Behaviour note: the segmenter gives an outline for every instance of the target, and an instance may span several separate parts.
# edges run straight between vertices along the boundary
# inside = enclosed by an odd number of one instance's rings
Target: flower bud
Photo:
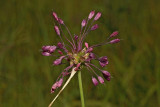
[[[56,59],[53,63],[53,65],[60,65],[61,63],[61,59]]]
[[[49,56],[52,55],[48,52],[42,52],[42,55],[45,56]]]
[[[58,49],[58,53],[61,55],[63,55],[63,52],[59,50]]]
[[[118,39],[114,39],[109,42],[111,44],[117,43],[120,42],[120,39],[116,38]]]
[[[54,92],[57,87],[58,82],[57,82],[53,84],[51,89],[51,93],[55,93]]]
[[[78,39],[78,35],[75,35],[74,38],[76,41]]]
[[[58,21],[60,24],[64,24],[64,21],[63,20],[59,18]]]
[[[63,78],[62,78],[58,81],[57,86],[57,87],[61,87],[63,82]]]
[[[110,76],[111,76],[109,72],[107,71],[102,71],[102,73],[104,77],[107,81],[110,81]]]
[[[58,17],[56,13],[54,11],[52,14],[56,21],[58,21]]]
[[[89,53],[93,51],[93,48],[91,47],[89,47],[86,52],[87,53]]]
[[[109,38],[114,37],[118,35],[118,31],[113,32],[110,36],[111,37]]]
[[[96,30],[98,28],[98,24],[96,24],[92,26],[91,29],[92,30]]]
[[[60,37],[60,31],[58,27],[59,26],[54,26],[54,29],[58,36],[59,35]]]
[[[44,51],[48,51],[50,47],[51,46],[42,46],[42,50]]]
[[[87,42],[85,42],[85,43],[86,48],[90,47],[89,46]]]
[[[84,19],[81,24],[81,25],[83,28],[86,24],[86,20]]]
[[[56,49],[58,47],[54,46],[50,46],[49,51],[51,53],[53,53]]]
[[[43,46],[42,49],[43,53],[42,51],[42,55],[46,56],[50,56],[52,52],[53,53],[56,49],[56,46]]]
[[[102,67],[104,67],[109,63],[108,60],[107,56],[104,56],[99,58],[99,62]]]
[[[99,11],[94,18],[95,21],[99,19],[101,17],[101,13]]]
[[[62,61],[63,58],[65,58],[65,56],[61,56],[60,58],[55,60],[53,63],[53,65],[60,65]]]
[[[57,46],[59,47],[57,48],[63,49],[63,44],[60,42],[58,42]]]
[[[95,12],[96,11],[91,11],[88,17],[89,20],[94,16]]]
[[[101,84],[105,83],[104,82],[104,79],[100,76],[98,76],[98,79]]]
[[[96,78],[94,77],[92,77],[92,81],[95,86],[99,85],[98,84],[98,82]]]
[[[90,53],[89,56],[89,58],[93,59],[97,58],[96,57],[94,53]]]

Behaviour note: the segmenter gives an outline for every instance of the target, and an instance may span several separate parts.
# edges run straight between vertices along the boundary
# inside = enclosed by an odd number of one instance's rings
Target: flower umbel
[[[98,60],[101,67],[103,67],[107,66],[109,62],[107,56],[98,57],[94,52],[93,54],[94,49],[97,47],[108,44],[114,44],[120,42],[120,39],[116,38],[117,39],[111,39],[118,35],[118,31],[113,32],[105,41],[95,45],[90,45],[86,42],[84,42],[86,37],[87,37],[88,33],[99,28],[98,24],[95,24],[93,23],[100,19],[101,15],[101,11],[96,14],[95,15],[95,11],[91,11],[88,16],[87,19],[83,19],[81,23],[81,30],[79,34],[77,35],[72,35],[68,28],[62,19],[58,17],[58,16],[54,11],[52,14],[55,20],[56,24],[54,27],[54,29],[56,33],[60,38],[60,43],[59,41],[55,47],[55,45],[51,46],[43,46],[42,49],[42,55],[47,56],[55,57],[59,56],[53,61],[53,65],[55,66],[65,64],[69,65],[60,73],[60,74],[56,81],[52,86],[51,91],[51,93],[54,93],[56,89],[62,86],[63,82],[63,78],[67,76],[67,75],[71,75],[70,76],[58,94],[55,98],[50,105],[51,106],[52,104],[65,87],[69,82],[76,72],[78,72],[84,67],[86,67],[88,69],[92,76],[91,75],[91,79],[94,85],[97,86],[99,83],[104,84],[105,81],[104,80],[105,78],[108,81],[110,81],[111,77],[110,73],[97,67],[96,65],[92,64],[93,59],[94,60],[96,61]],[[70,36],[66,36],[63,31],[62,28],[63,26],[67,31],[69,35]],[[103,74],[104,79],[101,76],[96,73],[94,69],[96,69],[101,72],[102,76]],[[56,51],[59,53],[57,56],[52,54]],[[64,44],[64,38],[68,43],[66,44],[65,42]],[[88,25],[90,21],[91,21],[90,25]]]

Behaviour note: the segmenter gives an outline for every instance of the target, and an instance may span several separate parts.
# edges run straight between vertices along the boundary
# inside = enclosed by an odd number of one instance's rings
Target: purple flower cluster
[[[88,46],[90,45],[86,42],[84,42],[85,39],[89,32],[95,30],[99,27],[98,24],[94,24],[94,22],[98,20],[101,16],[101,14],[99,11],[96,15],[95,12],[96,11],[91,11],[86,19],[83,19],[81,23],[81,30],[79,34],[80,35],[75,35],[73,36],[64,22],[61,18],[59,18],[55,12],[53,12],[53,16],[56,22],[56,24],[54,27],[54,29],[56,33],[60,38],[61,41],[55,46],[56,45],[50,46],[43,46],[42,49],[42,55],[47,56],[55,56],[57,55],[52,55],[56,50],[59,54],[58,58],[57,59],[53,61],[53,65],[55,66],[63,64],[62,61],[65,61],[65,64],[69,64],[68,65],[68,67],[63,70],[57,79],[57,80],[53,85],[51,89],[51,93],[52,93],[58,88],[62,86],[63,80],[63,79],[65,76],[70,74],[69,70],[75,68],[75,69],[77,72],[83,68],[84,67],[85,67],[90,71],[91,75],[95,74],[94,75],[96,76],[92,76],[92,79],[92,81],[95,86],[99,84],[99,83],[103,84],[104,83],[104,79],[95,72],[94,68],[100,71],[105,79],[108,81],[110,81],[111,77],[110,73],[107,71],[103,70],[99,68],[95,65],[91,63],[93,59],[94,60],[96,61],[98,60],[101,67],[103,67],[107,66],[109,62],[107,56],[98,57],[94,52],[93,54],[94,49],[97,47],[108,44],[112,44],[120,42],[120,39],[117,38],[115,39],[110,40],[110,39],[115,37],[118,35],[118,31],[113,32],[104,42],[94,45]],[[62,30],[62,26],[63,27],[67,30],[69,37],[66,36]],[[64,38],[65,40],[70,44],[65,44],[64,42]],[[89,24],[90,20],[92,22]]]

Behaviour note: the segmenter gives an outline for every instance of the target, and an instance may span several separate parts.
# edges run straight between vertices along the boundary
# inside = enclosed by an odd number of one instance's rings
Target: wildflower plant
[[[68,28],[65,24],[63,20],[57,16],[57,15],[54,11],[52,14],[55,20],[56,26],[55,24],[54,29],[56,33],[59,37],[61,41],[56,44],[58,45],[46,46],[42,46],[42,55],[47,56],[56,57],[56,55],[53,55],[55,51],[57,51],[59,55],[58,56],[60,57],[53,61],[53,65],[56,66],[64,64],[65,64],[69,65],[61,72],[56,81],[52,86],[51,89],[51,93],[54,93],[56,89],[57,89],[62,86],[64,77],[68,75],[70,75],[69,77],[59,92],[50,104],[49,107],[51,107],[53,103],[59,95],[67,85],[76,73],[78,73],[78,77],[79,83],[80,93],[81,97],[82,107],[84,107],[84,101],[82,84],[81,75],[81,69],[85,67],[86,67],[91,74],[92,75],[91,80],[96,87],[99,83],[104,84],[104,80],[105,79],[110,82],[111,77],[110,73],[107,71],[100,68],[93,64],[92,65],[92,60],[99,61],[99,64],[102,68],[108,65],[109,62],[107,56],[98,57],[94,52],[93,54],[93,52],[95,48],[103,45],[112,44],[120,42],[120,39],[116,38],[117,39],[111,39],[118,35],[118,31],[113,32],[105,41],[98,44],[93,45],[89,45],[85,40],[89,32],[96,30],[99,27],[98,24],[93,24],[101,17],[101,13],[99,12],[95,15],[95,11],[91,11],[86,19],[82,20],[81,25],[81,30],[79,34],[80,35],[72,35]],[[62,30],[62,27],[65,27],[67,31],[69,36],[66,36]],[[94,69],[96,69],[101,72],[104,78],[104,79],[101,76],[96,73]],[[69,43],[70,44],[64,44],[64,39]],[[89,24],[90,20],[92,22]],[[62,62],[66,61],[65,62],[65,63]]]

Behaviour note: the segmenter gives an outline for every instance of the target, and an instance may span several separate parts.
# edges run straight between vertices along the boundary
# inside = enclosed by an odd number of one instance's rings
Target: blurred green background
[[[105,85],[99,85],[96,87],[92,84],[91,77],[85,68],[82,72],[86,107],[156,107],[160,106],[160,41],[159,43],[160,37],[160,1],[158,0],[78,0],[33,0],[1,0],[0,3],[0,107],[46,107],[54,97],[58,91],[58,89],[54,94],[50,94],[50,89],[52,85],[56,80],[59,74],[66,66],[64,65],[56,67],[52,67],[52,61],[56,58],[42,56],[40,50],[43,45],[51,45],[56,44],[59,40],[58,36],[55,33],[53,28],[54,22],[52,15],[52,11],[55,11],[62,18],[73,34],[78,34],[80,30],[80,24],[82,19],[86,18],[91,10],[94,10],[102,12],[102,16],[97,23],[101,26],[99,29],[89,34],[87,41],[91,44],[95,44],[101,42],[114,31],[119,30],[119,38],[124,39],[120,43],[113,45],[107,45],[96,49],[94,52],[100,56],[107,55],[109,59],[109,64],[105,69],[109,71],[113,77],[110,82],[105,81]],[[78,83],[76,75],[57,100],[53,106],[54,107],[81,107]]]

